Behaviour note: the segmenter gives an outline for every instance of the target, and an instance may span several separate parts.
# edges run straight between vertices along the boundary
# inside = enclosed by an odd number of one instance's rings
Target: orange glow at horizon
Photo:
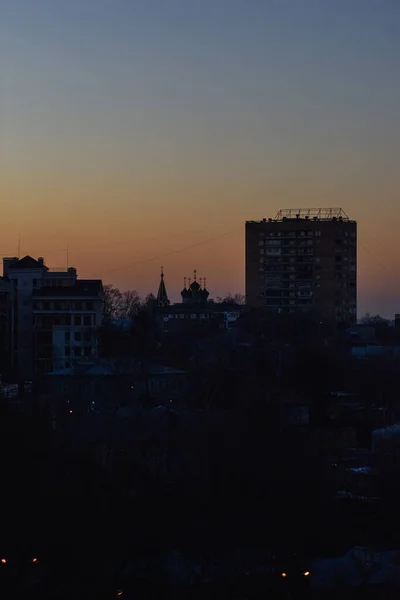
[[[79,278],[100,278],[123,289],[135,289],[143,296],[157,291],[161,264],[163,263],[168,294],[173,301],[179,301],[184,277],[191,277],[195,268],[199,277],[205,277],[212,297],[229,293],[244,293],[244,225],[246,220],[274,215],[280,207],[305,205],[303,199],[296,198],[289,184],[272,187],[272,194],[264,192],[261,183],[251,189],[251,204],[247,207],[245,186],[241,181],[226,183],[225,188],[217,183],[209,183],[207,189],[191,192],[176,185],[176,195],[163,205],[144,185],[141,196],[138,190],[128,197],[142,196],[143,200],[128,202],[127,197],[116,195],[113,200],[92,183],[92,193],[85,188],[78,190],[67,180],[63,188],[41,189],[38,183],[29,190],[10,181],[6,191],[7,219],[0,224],[1,244],[1,256],[17,254],[19,237],[21,255],[44,256],[47,266],[65,267],[69,263],[77,268]],[[397,221],[391,219],[390,212],[377,222],[372,206],[367,204],[359,208],[358,199],[343,198],[341,204],[346,212],[359,223],[358,234],[359,312],[381,312],[389,317],[397,310],[395,300],[400,294],[400,284],[391,274],[396,271],[400,256],[400,246],[397,233]],[[316,206],[321,190],[310,187],[310,205]],[[272,195],[274,202],[264,203],[263,198]],[[190,206],[183,204],[188,193],[191,197]],[[66,203],[70,195],[77,194],[72,202]],[[31,201],[21,206],[23,196]],[[60,202],[53,202],[53,198],[60,198]],[[40,194],[40,203],[35,203]]]

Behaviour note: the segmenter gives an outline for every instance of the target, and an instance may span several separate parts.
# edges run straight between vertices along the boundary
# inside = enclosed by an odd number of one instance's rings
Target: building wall
[[[219,309],[217,305],[207,304],[203,304],[194,305],[190,307],[185,304],[180,305],[179,304],[168,307],[162,307],[157,310],[157,320],[159,328],[166,333],[185,333],[189,334],[204,333],[212,331],[217,331],[221,329],[230,329],[242,313],[244,308],[238,306],[228,307],[224,310]]]
[[[13,329],[12,322],[12,285],[7,281],[0,278],[0,376],[10,372],[12,365],[12,348],[11,341]]]
[[[82,358],[92,359],[98,356],[98,348],[96,332],[93,325],[87,326],[78,326],[74,325],[60,326],[53,326],[52,335],[52,369],[56,370],[68,368],[78,361],[82,360]]]
[[[264,307],[282,312],[308,312],[324,320],[340,320],[356,321],[357,278],[356,258],[357,246],[357,227],[355,222],[335,219],[321,220],[295,218],[293,219],[253,221],[246,223],[246,294],[247,304],[252,307]]]
[[[55,369],[68,368],[83,357],[89,358],[98,357],[97,330],[101,323],[102,309],[102,302],[100,298],[89,298],[73,299],[57,297],[53,299],[46,297],[46,299],[35,298],[34,311],[35,349],[35,371],[43,374]]]
[[[14,289],[15,298],[14,302],[15,318],[15,353],[18,358],[18,372],[21,379],[30,380],[33,376],[34,339],[33,330],[33,304],[32,293],[37,280],[42,278],[44,273],[44,269],[9,269],[8,275]]]

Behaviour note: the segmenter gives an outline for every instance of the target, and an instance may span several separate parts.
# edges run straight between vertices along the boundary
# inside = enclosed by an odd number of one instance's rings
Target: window
[[[91,348],[89,347],[85,347],[84,350],[84,356],[90,356],[91,354]]]
[[[91,324],[91,316],[84,316],[83,319],[83,325],[86,326],[91,326],[92,322]]]
[[[73,353],[75,357],[79,357],[81,354],[81,348],[79,347],[74,347],[73,349]]]
[[[81,326],[81,324],[82,320],[80,315],[76,315],[75,318],[75,325],[77,326]]]
[[[70,332],[65,332],[65,341],[66,343],[70,342]]]
[[[70,354],[70,348],[69,346],[65,346],[65,356],[68,356],[69,358]]]
[[[74,332],[74,341],[81,341],[82,337],[81,334],[81,332]]]
[[[82,302],[78,301],[76,302],[75,303],[75,309],[78,310],[82,310]]]

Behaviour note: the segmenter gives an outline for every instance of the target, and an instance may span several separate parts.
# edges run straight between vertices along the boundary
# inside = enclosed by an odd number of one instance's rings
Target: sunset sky
[[[185,276],[197,269],[199,276],[207,276],[211,295],[244,291],[244,220],[273,216],[280,208],[341,206],[359,225],[359,313],[379,312],[389,317],[400,310],[400,8],[399,0],[1,0],[0,7],[0,193],[1,201],[0,254],[16,255],[20,235],[21,254],[43,255],[50,266],[65,266],[67,245],[70,263],[77,267],[80,277],[99,277],[124,289],[133,288],[144,294],[157,289],[160,265],[164,265],[167,290],[176,301]]]

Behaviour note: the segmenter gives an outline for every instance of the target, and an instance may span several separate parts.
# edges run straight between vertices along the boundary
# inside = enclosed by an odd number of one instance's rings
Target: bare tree
[[[142,306],[142,302],[140,297],[138,293],[134,290],[128,290],[124,292],[123,291],[120,304],[119,317],[125,319],[133,320]]]
[[[373,326],[382,325],[389,325],[390,321],[379,315],[378,314],[374,315],[370,314],[371,313],[367,313],[360,319],[360,323],[363,325]]]
[[[104,301],[103,314],[105,322],[119,317],[121,308],[122,298],[122,294],[120,290],[111,284],[104,285]]]
[[[146,295],[145,300],[145,305],[148,306],[154,306],[157,300],[154,294],[150,293]]]
[[[216,300],[218,304],[219,303],[222,303],[240,305],[244,305],[245,303],[245,296],[239,293],[234,294],[228,293],[228,295],[224,297],[222,297],[218,296]]]

